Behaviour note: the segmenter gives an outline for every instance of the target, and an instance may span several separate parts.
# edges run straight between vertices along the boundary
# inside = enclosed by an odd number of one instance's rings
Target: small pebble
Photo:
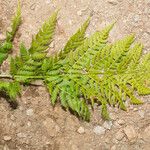
[[[52,41],[49,47],[52,48],[56,47],[55,46],[55,43],[56,42]]]
[[[85,129],[83,127],[79,127],[77,131],[80,135],[81,134],[85,133]]]
[[[27,125],[29,128],[31,126],[31,122],[28,122]]]
[[[80,9],[78,12],[77,10],[77,15],[80,16],[82,16],[82,11]]]
[[[100,126],[96,126],[93,130],[95,134],[100,135],[106,134],[105,133],[106,129],[105,128]]]
[[[135,142],[136,138],[137,138],[137,134],[134,127],[130,125],[126,126],[124,129],[124,133],[125,133],[127,137],[130,142]]]
[[[121,141],[125,135],[122,131],[118,131],[116,134],[115,138],[119,141]]]
[[[143,117],[144,119],[145,112],[143,110],[139,110],[138,113],[142,119]]]
[[[33,3],[30,7],[31,10],[35,10],[36,6],[37,6],[36,3]]]
[[[149,142],[150,140],[150,125],[146,127],[143,133],[143,137],[142,135],[144,141],[147,142]]]
[[[119,125],[124,125],[125,123],[125,121],[121,119],[119,119],[118,122]]]
[[[28,116],[32,116],[34,114],[33,109],[28,109],[26,112],[27,117]]]
[[[111,150],[117,150],[116,144],[115,146],[114,144],[111,148]]]
[[[4,139],[6,141],[10,141],[11,139],[11,137],[9,136],[4,136],[3,140]]]
[[[16,135],[20,138],[26,138],[26,134],[24,133],[19,133]]]
[[[15,117],[13,115],[9,118],[13,121],[15,120]]]
[[[134,108],[133,111],[138,111],[138,108]]]
[[[140,17],[137,13],[133,18],[134,22],[137,23],[139,21]]]
[[[3,150],[10,150],[8,146],[8,145],[5,144],[3,148]]]
[[[108,4],[109,3],[113,5],[117,5],[118,3],[118,1],[116,0],[108,0]]]
[[[113,124],[112,125],[112,121],[105,121],[103,125],[104,128],[110,130]]]
[[[46,0],[46,3],[49,4],[51,3],[51,0]]]

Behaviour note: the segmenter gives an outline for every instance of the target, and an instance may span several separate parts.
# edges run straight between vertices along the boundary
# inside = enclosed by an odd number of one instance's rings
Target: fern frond
[[[20,56],[22,60],[23,62],[24,60],[24,62],[29,60],[30,56],[28,52],[28,51],[23,43],[21,43],[20,48]]]
[[[7,58],[9,53],[12,48],[12,42],[14,38],[16,32],[21,22],[21,14],[20,1],[18,1],[18,6],[17,11],[14,18],[13,18],[11,27],[11,31],[9,33],[7,30],[6,35],[6,39],[0,46],[0,66],[6,58]]]
[[[17,30],[18,30],[19,26],[21,23],[21,9],[20,0],[18,0],[18,7],[15,15],[12,21],[11,29],[10,33],[8,30],[7,33],[6,40],[7,42],[11,42],[13,39],[15,35]]]
[[[12,107],[16,107],[16,98],[20,93],[21,90],[20,85],[18,82],[10,82],[0,81],[0,91],[2,95],[3,93],[4,97],[5,95],[8,101],[11,105]]]
[[[84,97],[90,99],[88,98],[94,97],[96,93],[99,89],[97,85],[97,89],[94,88],[96,87],[92,84],[96,84],[95,83],[94,79],[87,74],[85,73],[84,75],[83,71],[85,68],[85,72],[88,63],[96,53],[106,46],[108,35],[113,25],[110,25],[103,30],[94,34],[91,38],[85,40],[82,45],[77,48],[74,52],[71,51],[68,55],[64,61],[64,63],[56,73],[55,76],[60,76],[59,79],[61,78],[62,80],[58,82],[54,82],[51,78],[52,74],[53,71],[49,70],[47,73],[48,78],[45,79],[48,83],[48,85],[54,86],[52,87],[58,86],[59,88],[60,93],[64,93],[64,94],[60,94],[60,99],[63,107],[69,108],[74,111],[80,116],[84,118],[88,118],[89,120],[89,111],[86,103],[80,103],[78,96],[79,98],[82,93]],[[64,96],[62,95],[67,95],[68,98],[64,98]],[[88,82],[91,80],[90,85]],[[73,102],[71,104],[71,98]],[[65,91],[60,91],[63,89]],[[71,55],[73,56],[75,57],[71,57]],[[66,86],[66,88],[62,87]],[[74,105],[74,110],[73,108]]]
[[[13,74],[17,81],[26,82],[30,82],[30,80],[33,80],[35,76],[40,75],[43,73],[42,69],[43,61],[45,58],[47,54],[47,49],[52,40],[54,33],[57,19],[57,15],[58,11],[56,11],[49,19],[49,20],[44,23],[42,27],[37,34],[33,39],[31,45],[31,47],[28,51],[23,44],[21,44],[20,49],[20,64],[23,64],[19,66],[16,66],[17,70],[18,71],[14,74]]]
[[[119,105],[120,109],[126,110],[125,102],[128,96],[130,99],[132,104],[141,104],[142,102],[134,96],[134,90],[136,90],[140,93],[145,94],[149,94],[149,88],[144,86],[145,79],[149,80],[150,73],[150,69],[148,65],[150,64],[149,57],[145,57],[141,62],[142,45],[138,43],[131,47],[134,41],[134,36],[132,35],[128,36],[112,45],[108,44],[107,43],[108,34],[112,26],[109,26],[101,32],[96,33],[88,39],[85,40],[82,45],[78,47],[74,52],[70,51],[69,55],[63,60],[53,65],[62,64],[59,68],[54,71],[53,69],[48,71],[45,79],[49,87],[50,84],[52,88],[50,93],[53,93],[53,87],[54,89],[54,97],[53,102],[56,102],[56,93],[60,96],[60,100],[63,107],[68,108],[77,112],[76,106],[72,104],[68,105],[71,98],[76,104],[77,102],[76,97],[84,97],[84,99],[90,99],[93,103],[93,98],[99,100],[102,105],[102,117],[109,120],[109,114],[107,110],[107,104],[114,106]],[[79,113],[84,118],[86,113]],[[69,95],[70,99],[67,98],[66,99],[66,95]],[[88,107],[86,103],[84,103],[84,106]],[[144,74],[146,70],[147,74]],[[59,78],[53,78],[57,76]],[[57,87],[57,90],[54,88]],[[51,72],[55,72],[54,74]]]
[[[54,56],[47,57],[47,50],[52,40],[54,34],[57,18],[57,12],[55,12],[48,21],[44,23],[42,27],[33,39],[29,51],[22,43],[20,46],[20,56],[11,59],[10,70],[11,76],[14,82],[8,82],[0,81],[0,91],[4,92],[10,99],[14,100],[20,91],[20,87],[19,83],[29,83],[34,80],[43,80],[47,87],[51,96],[51,102],[53,107],[59,99],[60,100],[61,106],[66,109],[85,120],[89,121],[90,117],[89,105],[94,105],[94,103],[101,104],[101,114],[104,119],[110,119],[108,110],[107,109],[108,105],[114,107],[116,106],[123,110],[127,110],[125,103],[128,97],[131,104],[142,104],[143,102],[135,96],[135,91],[140,95],[145,95],[150,94],[150,54],[142,55],[143,46],[139,43],[134,43],[135,40],[134,35],[130,35],[114,43],[108,43],[108,39],[109,33],[114,24],[109,25],[101,31],[96,32],[90,38],[85,38],[85,32],[89,23],[89,18],[81,27],[69,40],[62,51]],[[12,46],[11,42],[12,40],[10,35],[4,44],[0,45],[0,63],[1,63],[9,50]],[[18,11],[12,26],[13,30],[10,32],[13,37],[18,27],[20,12],[18,7]]]
[[[78,30],[68,41],[65,46],[58,55],[59,59],[64,59],[69,52],[72,51],[73,51],[78,47],[83,44],[83,42],[85,39],[85,33],[90,21],[90,18],[88,18],[84,23]]]
[[[37,35],[32,39],[31,48],[29,50],[30,54],[34,54],[38,56],[38,54],[43,52],[44,54],[45,50],[47,50],[52,40],[54,33],[56,25],[58,11],[56,11],[56,12],[52,14],[52,15],[49,19],[49,20],[44,23],[42,27],[39,31]],[[41,57],[43,58],[46,56]]]

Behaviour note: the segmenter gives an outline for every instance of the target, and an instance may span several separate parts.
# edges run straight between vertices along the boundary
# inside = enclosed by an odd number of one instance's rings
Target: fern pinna
[[[74,35],[69,39],[64,48],[63,48],[53,56],[48,56],[47,54],[49,46],[52,41],[56,26],[58,10],[52,14],[52,15],[43,25],[37,34],[32,40],[31,46],[28,50],[22,43],[20,46],[20,56],[11,59],[10,70],[11,75],[8,76],[15,81],[13,82],[0,81],[0,89],[10,96],[9,97],[14,99],[20,90],[19,85],[22,84],[29,84],[34,80],[43,80],[44,84],[46,85],[51,96],[51,102],[54,107],[57,101],[60,101],[62,107],[69,110],[83,119],[88,121],[90,118],[90,114],[89,107],[92,107],[96,103],[101,105],[101,114],[104,119],[109,119],[109,114],[107,110],[108,105],[120,107],[121,109],[126,110],[125,101],[130,98],[131,104],[140,104],[143,102],[134,96],[136,91],[140,95],[145,95],[150,94],[150,54],[142,55],[142,44],[136,43],[133,35],[130,35],[112,44],[107,41],[110,32],[114,25],[113,23],[104,29],[96,32],[88,38],[84,36],[90,19],[87,19]],[[10,91],[10,87],[11,85],[11,90],[18,89],[15,91]]]
[[[17,11],[13,19],[12,18],[11,31],[7,31],[6,34],[6,39],[4,41],[0,41],[0,64],[1,66],[3,62],[6,58],[7,60],[8,55],[11,51],[13,43],[12,45],[12,43],[17,30],[18,30],[19,26],[21,22],[21,11],[20,2],[18,2],[18,6]],[[1,95],[6,97],[8,101],[13,108],[16,108],[17,104],[15,100],[17,96],[20,92],[20,84],[18,82],[14,81],[10,82],[6,81],[0,79],[0,91]],[[11,76],[7,75],[0,74],[1,79],[2,78],[4,77],[8,78]]]

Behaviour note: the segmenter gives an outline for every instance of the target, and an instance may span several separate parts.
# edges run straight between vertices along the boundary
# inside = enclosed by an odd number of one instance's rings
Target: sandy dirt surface
[[[58,103],[54,109],[50,103],[50,98],[47,91],[44,87],[24,87],[21,98],[18,98],[19,106],[17,110],[12,110],[3,98],[0,99],[0,150],[150,150],[150,96],[140,97],[145,103],[140,106],[128,106],[128,111],[125,112],[116,108],[110,108],[110,115],[113,120],[108,122],[101,119],[99,106],[95,106],[95,109],[92,113],[91,121],[88,123],[81,120],[62,109]],[[60,8],[56,34],[54,41],[50,47],[50,52],[58,51],[64,45],[67,40],[77,29],[90,14],[92,17],[91,22],[87,32],[87,36],[93,32],[100,29],[106,25],[115,21],[117,22],[110,35],[110,40],[113,41],[123,37],[128,34],[135,33],[138,41],[142,41],[144,45],[144,53],[150,52],[150,0],[21,0],[23,21],[14,41],[14,55],[18,54],[18,47],[20,42],[24,41],[26,46],[29,47],[33,35],[37,33],[38,29],[42,24],[50,15],[53,11]],[[17,0],[0,0],[0,34],[3,34],[9,26],[10,21],[17,4]],[[8,65],[7,60],[1,70],[5,71]]]

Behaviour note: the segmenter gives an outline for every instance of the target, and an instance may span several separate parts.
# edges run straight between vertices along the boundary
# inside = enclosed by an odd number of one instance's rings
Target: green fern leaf
[[[18,95],[19,95],[21,90],[20,86],[18,82],[10,82],[0,81],[0,92],[4,93],[5,95],[6,93],[6,97],[7,95],[9,99],[7,100],[10,102],[15,101],[15,100],[17,96]]]
[[[87,28],[89,24],[89,19],[90,21],[89,17],[85,22],[75,34],[69,39],[64,48],[59,54],[59,56],[58,54],[59,59],[64,59],[66,56],[70,51],[74,51],[75,49],[81,45],[82,45],[82,44],[85,39],[85,33]]]
[[[21,14],[20,1],[18,1],[18,6],[17,11],[15,15],[15,16],[12,21],[11,32],[8,32],[7,30],[6,35],[6,39],[0,46],[0,65],[2,64],[5,59],[7,59],[9,53],[12,48],[12,42],[14,38],[15,34],[18,29],[19,26],[21,22]]]
[[[7,42],[11,42],[13,39],[15,35],[17,30],[18,30],[19,26],[21,23],[21,11],[20,0],[18,0],[18,6],[17,11],[12,21],[11,30],[9,33],[7,30],[7,34],[5,35],[7,35],[6,40]]]
[[[32,41],[31,48],[29,50],[30,54],[32,54],[36,52],[45,52],[45,50],[47,50],[49,46],[50,42],[51,43],[54,33],[56,25],[58,11],[56,11],[49,19],[48,21],[44,23],[42,27],[39,31],[38,33]]]
[[[22,43],[20,46],[20,55],[21,59],[25,62],[25,61],[29,60],[30,57],[28,52],[24,44]]]
[[[101,104],[101,114],[104,119],[110,119],[109,114],[107,109],[108,105],[115,107],[116,106],[123,110],[127,110],[125,103],[128,97],[131,104],[142,104],[142,101],[135,97],[135,91],[140,95],[145,95],[150,94],[150,54],[142,55],[142,44],[138,43],[133,44],[135,40],[134,35],[130,35],[114,43],[108,43],[108,39],[109,33],[114,24],[109,25],[101,31],[98,31],[88,38],[85,38],[85,32],[89,23],[89,19],[85,22],[77,32],[70,38],[62,51],[59,53],[49,57],[47,55],[47,50],[52,40],[54,34],[57,18],[57,12],[55,12],[48,21],[44,23],[42,27],[33,39],[29,51],[22,43],[20,46],[20,56],[11,59],[10,72],[13,77],[14,82],[8,82],[0,81],[0,91],[4,92],[11,99],[15,99],[20,91],[20,87],[19,83],[29,83],[34,80],[43,80],[47,87],[51,96],[51,102],[53,107],[59,99],[62,107],[83,119],[89,121],[90,117],[89,104],[93,107],[94,103]],[[13,22],[12,28],[12,32],[8,33],[7,39],[0,47],[0,64],[6,58],[10,48],[12,47],[12,40],[20,22],[20,13],[19,8],[17,14]]]

